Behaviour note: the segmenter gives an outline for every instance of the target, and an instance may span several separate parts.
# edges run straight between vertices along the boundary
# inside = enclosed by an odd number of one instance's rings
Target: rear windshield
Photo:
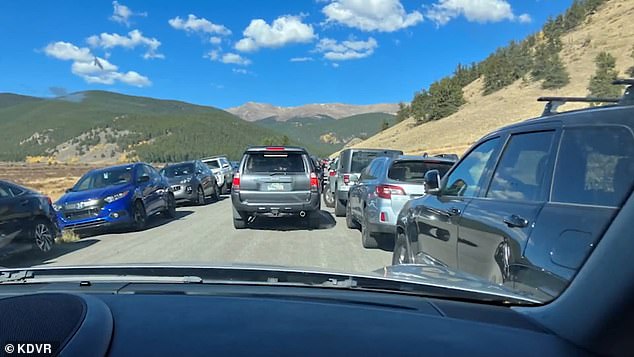
[[[426,172],[434,169],[439,171],[441,178],[451,168],[452,164],[450,163],[429,162],[419,161],[396,161],[390,168],[388,174],[388,178],[393,180],[405,182],[418,183],[422,183]]]
[[[374,159],[380,155],[376,152],[367,152],[359,151],[352,154],[350,170],[351,173],[359,173],[365,169],[371,162]]]
[[[195,169],[194,164],[189,163],[187,164],[182,164],[172,165],[167,167],[162,170],[163,175],[169,178],[180,176],[185,176],[193,174]]]
[[[288,153],[281,152],[277,153],[258,153],[248,154],[245,166],[245,173],[271,173],[275,172],[288,173],[302,173],[306,172],[304,161],[301,154],[297,153]]]

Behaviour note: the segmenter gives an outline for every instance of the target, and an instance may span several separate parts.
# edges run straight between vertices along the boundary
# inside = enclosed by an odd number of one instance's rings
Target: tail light
[[[52,201],[50,197],[46,196],[45,198],[50,206],[51,204],[52,206]]]
[[[330,170],[329,172],[329,176],[332,177],[336,175],[336,171],[334,170]]]
[[[283,147],[266,147],[266,150],[269,151],[283,151],[286,149]]]
[[[346,183],[346,185],[350,183],[350,175],[346,174],[343,175],[343,181],[345,185]]]
[[[313,172],[311,172],[310,178],[310,182],[311,190],[316,191],[318,190],[318,180],[317,175]]]
[[[239,190],[240,186],[240,173],[235,173],[233,177],[232,186],[232,190],[237,191]]]
[[[385,212],[381,212],[380,215],[380,221],[382,222],[386,222],[387,220],[387,216]]]
[[[391,199],[392,195],[405,195],[403,188],[393,185],[378,185],[376,188],[376,193],[378,197],[386,199]]]

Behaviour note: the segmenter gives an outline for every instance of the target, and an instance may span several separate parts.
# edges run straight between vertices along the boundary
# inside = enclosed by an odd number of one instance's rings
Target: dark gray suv
[[[305,149],[297,147],[250,147],[244,154],[240,164],[238,172],[234,175],[231,195],[233,206],[233,221],[236,229],[242,229],[257,216],[261,215],[277,217],[279,216],[296,215],[306,220],[312,226],[317,225],[320,202],[319,182],[313,162]]]
[[[553,98],[542,117],[506,127],[487,135],[474,145],[442,179],[437,171],[428,171],[425,177],[427,194],[406,204],[397,221],[397,238],[392,264],[417,263],[440,265],[507,286],[534,296],[550,299],[559,295],[575,275],[631,192],[634,179],[634,104],[625,97],[616,105],[559,113],[549,111],[554,105],[567,100],[563,98]]]

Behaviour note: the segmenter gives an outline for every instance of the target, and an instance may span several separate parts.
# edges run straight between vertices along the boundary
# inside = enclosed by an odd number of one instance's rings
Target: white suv
[[[204,163],[210,168],[216,179],[220,194],[226,194],[231,188],[233,176],[233,169],[227,157],[223,156],[216,156],[214,157],[207,158],[200,160]]]

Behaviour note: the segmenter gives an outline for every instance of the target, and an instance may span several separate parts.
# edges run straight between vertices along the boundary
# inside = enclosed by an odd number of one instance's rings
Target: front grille
[[[173,191],[179,191],[181,190],[181,186],[179,185],[174,185],[172,186],[171,186]]]
[[[99,213],[100,209],[98,208],[92,208],[88,209],[68,212],[63,213],[66,220],[78,220],[97,217]]]

